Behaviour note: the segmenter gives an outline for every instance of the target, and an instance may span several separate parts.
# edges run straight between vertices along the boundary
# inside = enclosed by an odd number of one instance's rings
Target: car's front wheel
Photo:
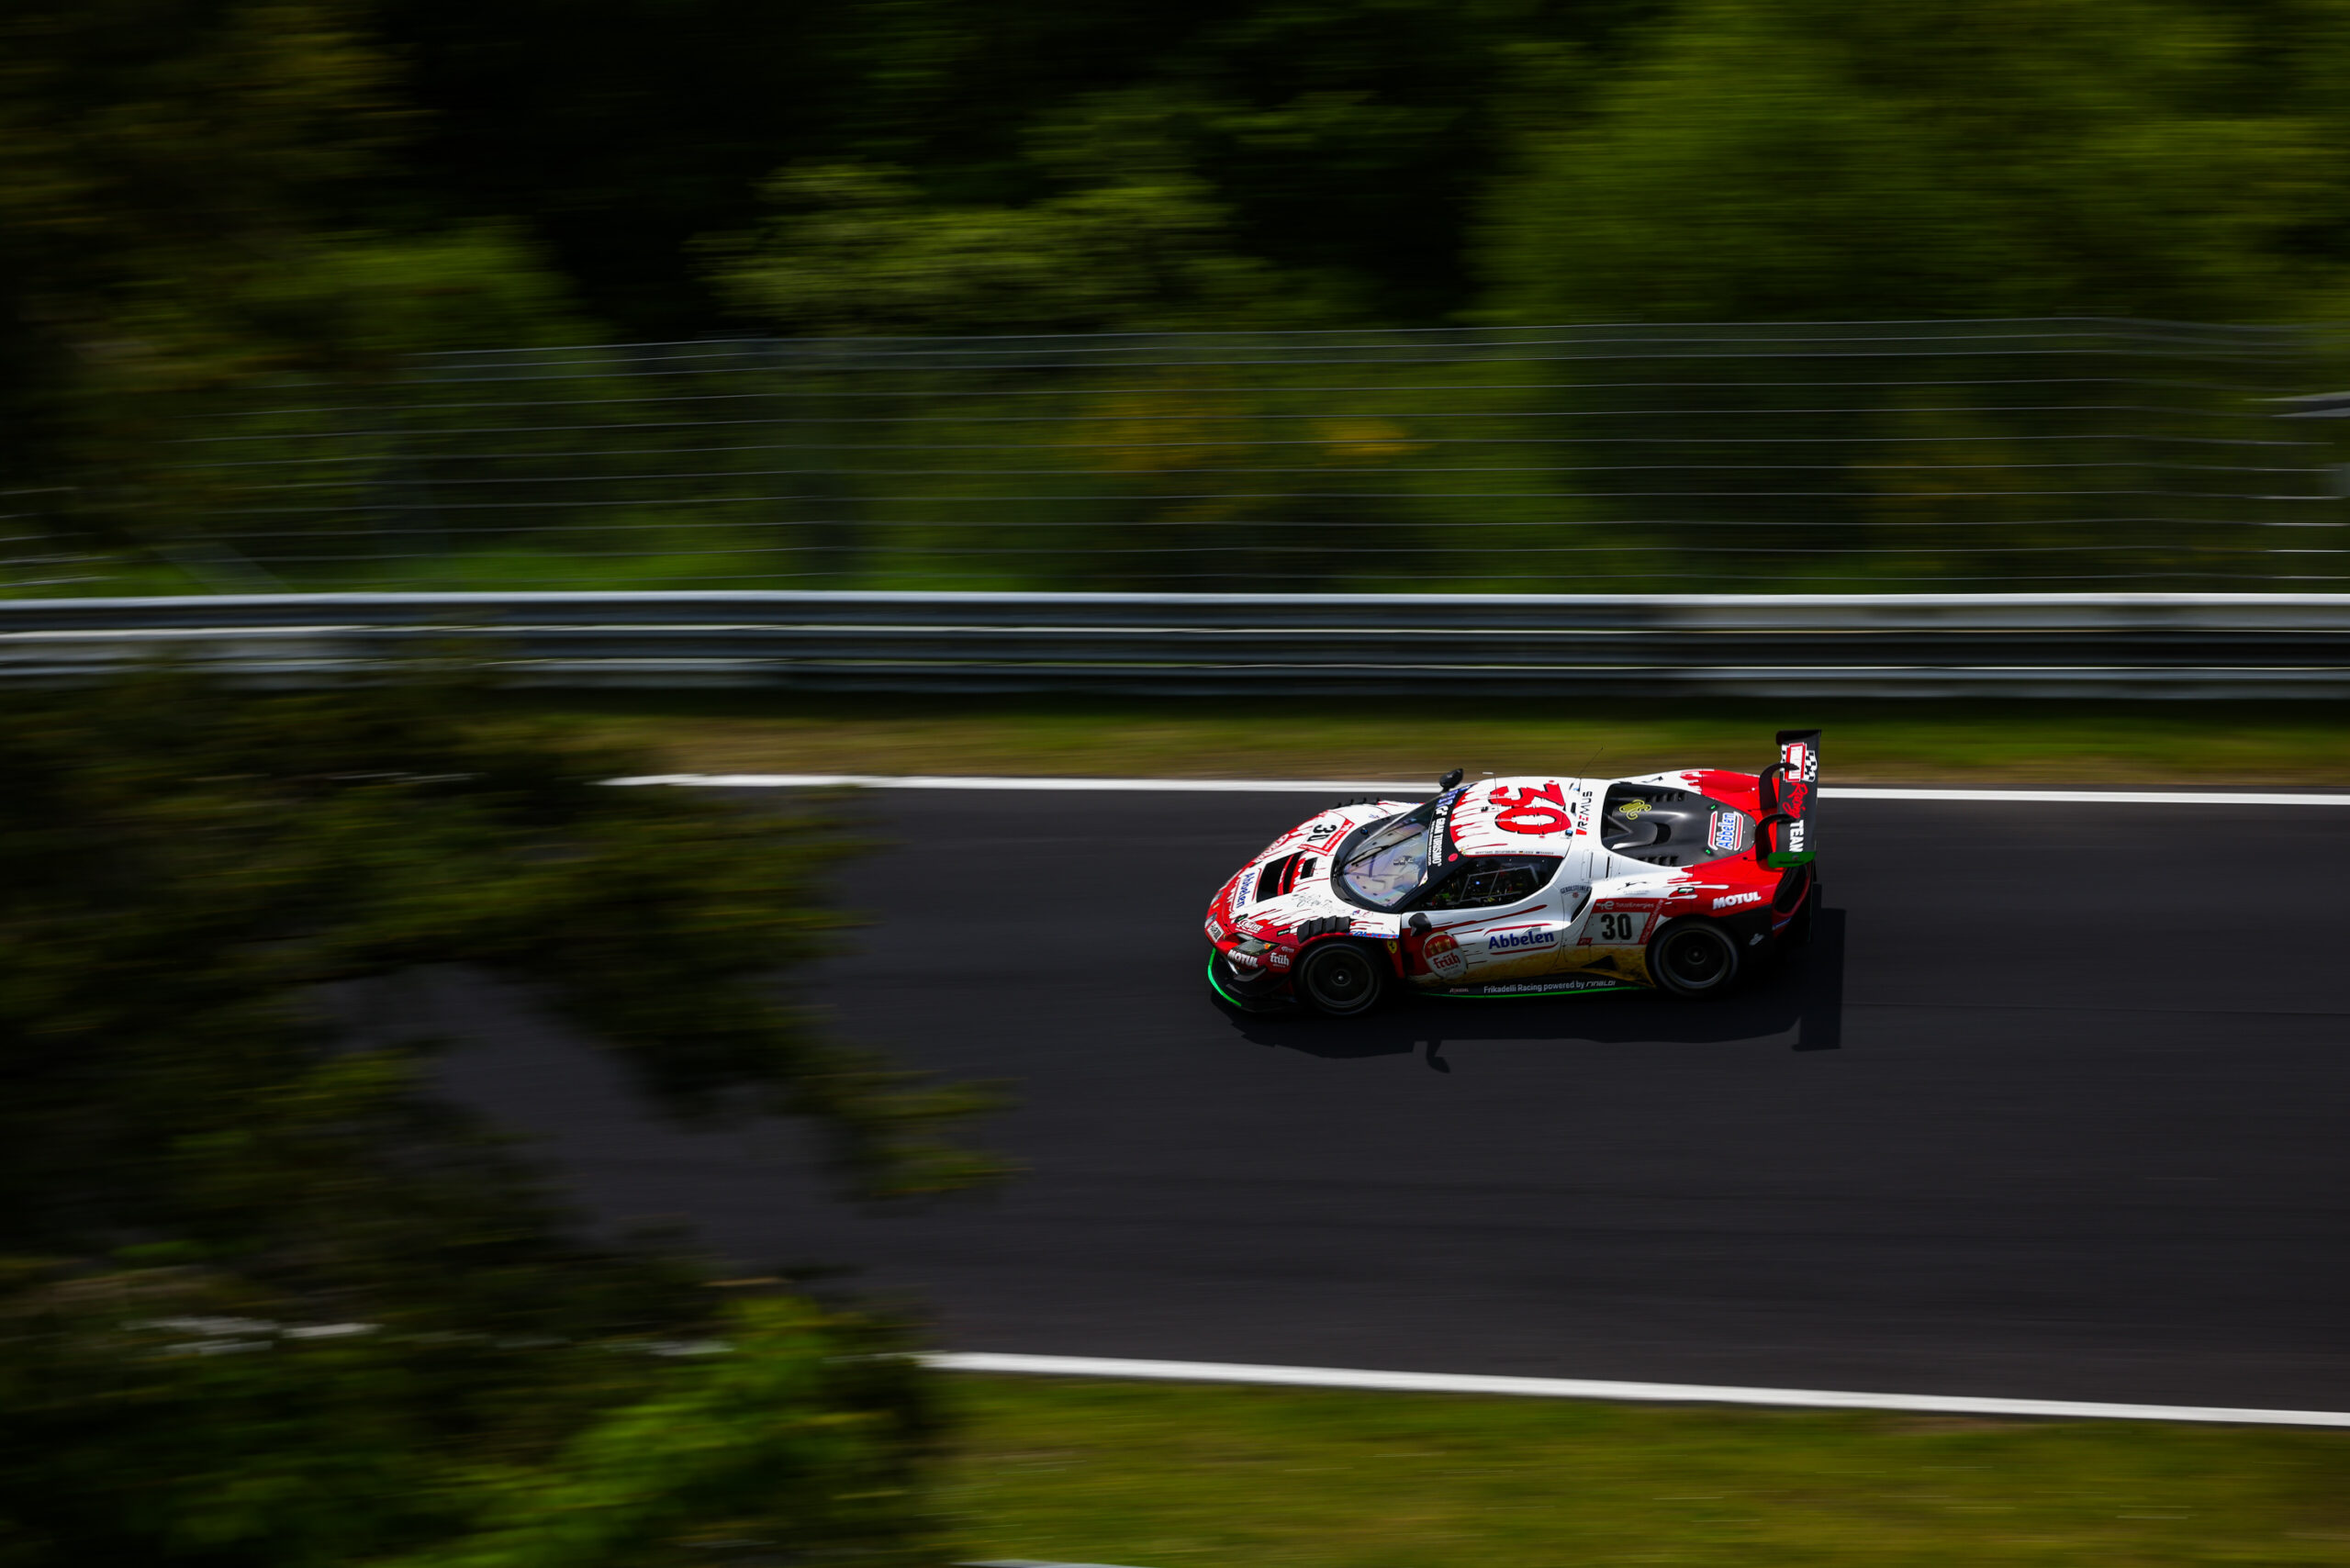
[[[1667,926],[1653,941],[1648,952],[1648,969],[1661,988],[1674,995],[1690,999],[1716,996],[1729,990],[1737,977],[1740,954],[1730,935],[1713,920],[1692,917]]]
[[[1292,977],[1296,992],[1315,1010],[1332,1016],[1355,1016],[1375,1006],[1382,988],[1383,974],[1372,952],[1355,942],[1331,939],[1308,946]]]

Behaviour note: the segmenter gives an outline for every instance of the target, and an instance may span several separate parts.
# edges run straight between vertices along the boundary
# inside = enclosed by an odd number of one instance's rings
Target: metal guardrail
[[[2350,695],[2350,594],[1656,595],[1359,595],[711,591],[622,593],[285,594],[0,600],[0,678],[52,681],[95,678],[168,654],[199,668],[277,685],[358,676],[454,645],[526,685],[612,687],[763,687],[833,691],[1048,692],[1339,696],[1608,695],[2177,697],[2338,698]]]

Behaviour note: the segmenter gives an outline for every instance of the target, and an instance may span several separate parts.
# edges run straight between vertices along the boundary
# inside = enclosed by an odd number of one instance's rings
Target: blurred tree
[[[11,701],[0,744],[0,1562],[345,1562],[401,1557],[515,1563],[711,1562],[735,1550],[891,1562],[920,1556],[927,1529],[915,1490],[934,1429],[919,1383],[881,1326],[781,1297],[726,1310],[690,1260],[586,1241],[498,1143],[431,1094],[399,989],[440,966],[470,965],[520,982],[617,1053],[644,1093],[683,1114],[761,1110],[811,1117],[851,1189],[874,1195],[945,1191],[984,1176],[985,1163],[940,1141],[938,1128],[977,1103],[826,1042],[779,986],[829,941],[819,879],[844,842],[807,812],[746,812],[675,791],[603,786],[640,760],[576,748],[532,722],[492,718],[466,688],[438,684],[264,698],[162,677],[108,691]]]
[[[1296,297],[1264,265],[1232,251],[1226,214],[1162,129],[1168,115],[1138,114],[1127,100],[1050,127],[1038,136],[1034,161],[1056,178],[1050,193],[1024,205],[972,206],[927,203],[906,171],[856,164],[796,167],[767,185],[775,218],[760,236],[709,242],[721,285],[744,311],[795,333],[1071,331],[1118,326],[1237,325]]]
[[[1661,27],[1641,61],[1612,74],[1587,102],[1526,113],[1522,173],[1495,185],[1487,212],[1494,312],[1506,319],[1571,320],[2069,314],[2232,320],[2326,316],[2341,310],[2350,248],[2350,102],[2338,88],[2350,57],[2350,8],[2336,0],[2266,0],[2250,6],[2177,0],[2020,0],[1875,6],[1842,0],[1695,0]]]
[[[1635,4],[1557,7],[1504,0],[1275,0],[1194,6],[979,6],[968,0],[892,0],[866,6],[840,48],[865,89],[842,106],[845,156],[799,160],[767,185],[771,219],[753,241],[719,244],[721,292],[751,315],[790,330],[993,330],[1438,322],[1472,302],[1461,242],[1470,213],[1502,150],[1504,92],[1571,40],[1614,40]]]
[[[418,114],[403,159],[418,201],[484,220],[520,218],[598,317],[629,338],[688,339],[727,324],[685,250],[695,235],[746,227],[756,217],[759,183],[789,161],[843,155],[842,129],[857,88],[843,57],[856,24],[857,7],[778,5],[767,0],[566,0],[486,6],[470,0],[380,0],[380,28]]]
[[[27,1565],[113,1562],[409,1568],[631,1568],[688,1563],[935,1564],[944,1555],[922,1494],[941,1431],[923,1375],[897,1340],[869,1322],[786,1298],[748,1302],[708,1314],[718,1338],[691,1341],[416,1331],[393,1323],[281,1321],[221,1312],[221,1295],[197,1271],[136,1271],[25,1289],[21,1270],[0,1314],[0,1561]]]
[[[1164,66],[1168,80],[1193,84],[1205,102],[1198,125],[1198,160],[1234,214],[1237,244],[1300,280],[1318,281],[1333,310],[1374,324],[1430,324],[1449,319],[1474,300],[1465,241],[1477,200],[1505,151],[1505,94],[1517,75],[1572,41],[1600,46],[1614,37],[1629,7],[1617,0],[1549,6],[1505,0],[1271,0],[1204,30]]]
[[[22,0],[0,14],[0,476],[19,485],[81,480],[84,518],[121,527],[141,517],[140,484],[177,409],[173,395],[285,370],[368,371],[411,349],[576,335],[561,306],[563,289],[509,224],[437,225],[386,205],[392,143],[408,127],[386,57],[370,43],[361,0]]]

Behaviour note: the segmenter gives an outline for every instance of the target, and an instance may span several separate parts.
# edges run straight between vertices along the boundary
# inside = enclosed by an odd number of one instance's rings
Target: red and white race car
[[[1532,996],[1653,987],[1684,998],[1722,994],[1762,956],[1806,937],[1818,896],[1812,834],[1820,732],[1781,731],[1778,761],[1759,775],[1700,768],[1622,778],[1497,778],[1464,785],[1455,769],[1433,801],[1365,800],[1331,808],[1280,836],[1221,889],[1207,911],[1211,983],[1225,1000],[1253,1012],[1304,1005],[1335,1016],[1362,1014],[1394,988],[1448,995]]]

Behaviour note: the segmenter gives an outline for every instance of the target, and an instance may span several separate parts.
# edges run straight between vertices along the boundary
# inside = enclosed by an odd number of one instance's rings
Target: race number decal
[[[1620,912],[1609,911],[1596,914],[1595,936],[1602,943],[1629,943],[1637,940],[1646,918],[1645,913],[1627,911]]]
[[[1659,901],[1649,898],[1599,901],[1586,921],[1578,946],[1608,945],[1636,945],[1643,941]]]
[[[1540,787],[1520,786],[1514,801],[1509,787],[1497,787],[1487,799],[1501,808],[1494,819],[1495,825],[1505,832],[1520,835],[1541,836],[1571,831],[1572,819],[1565,802],[1563,785],[1554,780]]]

